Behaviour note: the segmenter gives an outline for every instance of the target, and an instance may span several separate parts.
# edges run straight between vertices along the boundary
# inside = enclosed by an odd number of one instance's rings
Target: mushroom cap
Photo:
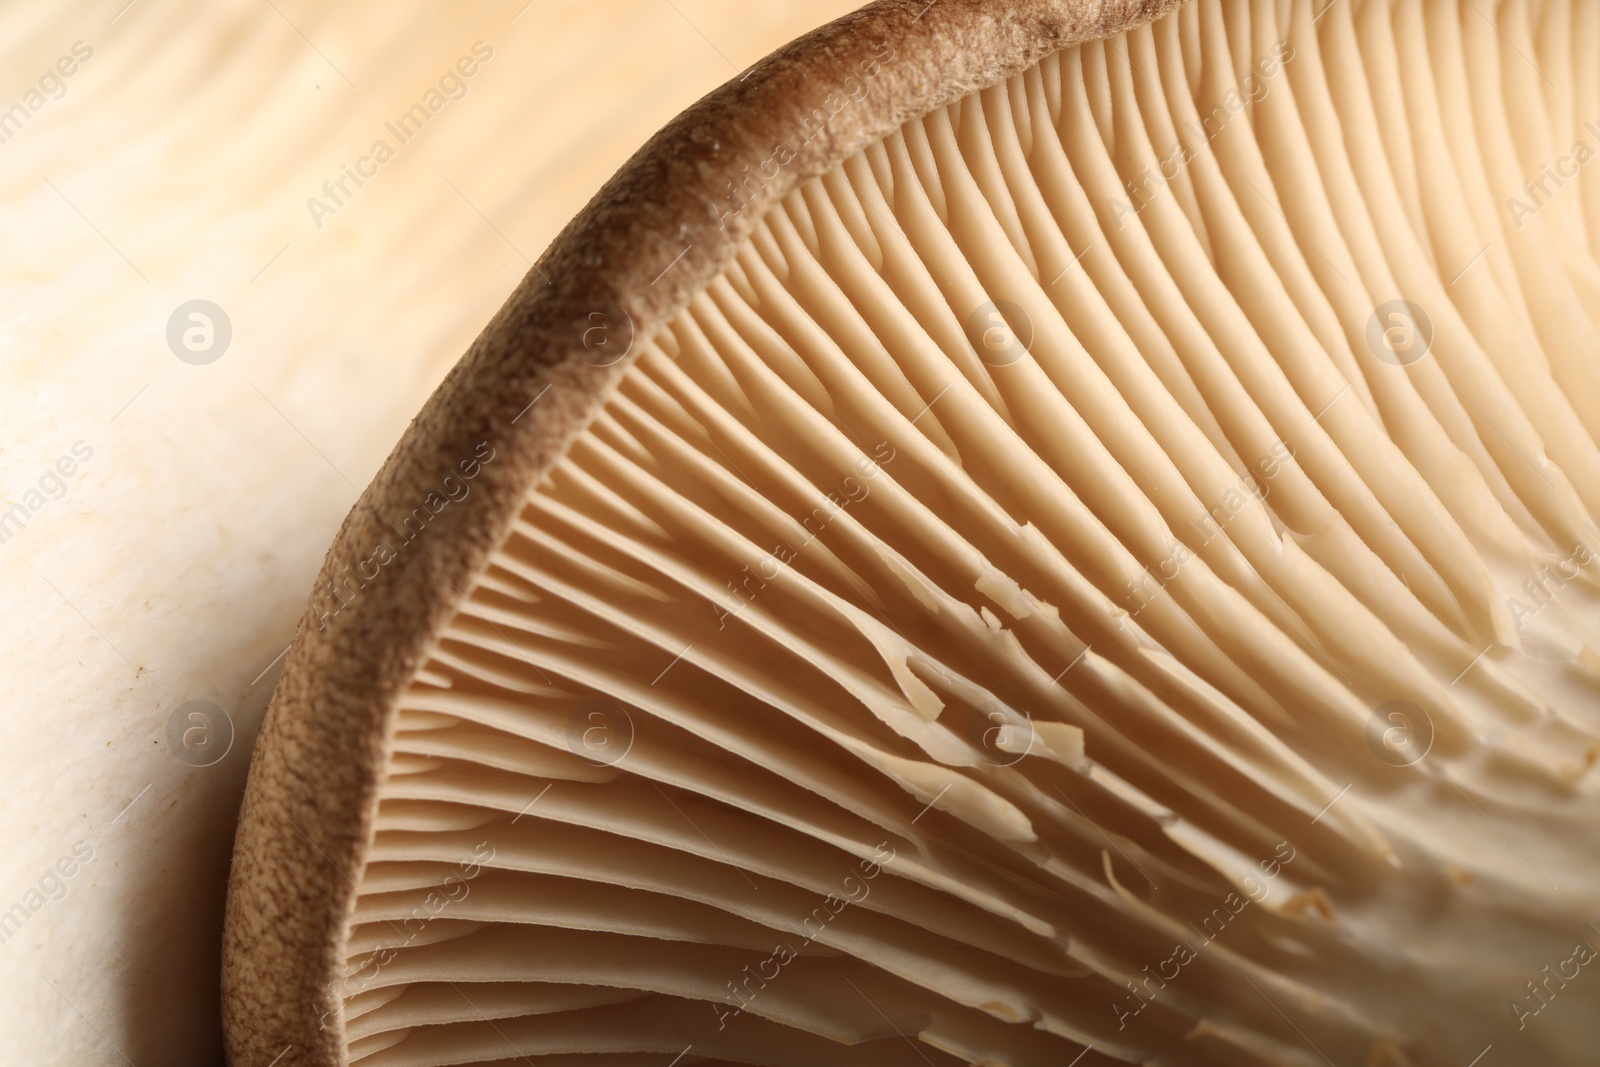
[[[1596,1035],[1581,974],[1599,889],[1595,846],[1547,847],[1595,817],[1593,511],[1600,506],[1586,241],[1550,224],[1573,206],[1507,222],[1487,192],[1495,147],[1537,156],[1576,115],[1505,59],[1534,34],[1514,10],[1486,29],[1444,5],[1333,6],[939,2],[878,3],[795,42],[701,101],[648,142],[551,246],[419,414],[331,547],[256,747],[236,845],[224,947],[224,1014],[233,1061],[432,1063],[665,1053],[680,1038],[719,1062],[1319,1062],[1328,1055],[1388,1064],[1462,1062],[1514,1031],[1528,1057],[1568,1058]],[[819,911],[819,929],[764,953],[762,939]],[[1490,243],[1480,272],[1458,251],[1475,226]],[[418,894],[463,886],[418,916]],[[1383,104],[1372,84],[1405,94],[1408,111]],[[1546,122],[1536,138],[1506,116]]]

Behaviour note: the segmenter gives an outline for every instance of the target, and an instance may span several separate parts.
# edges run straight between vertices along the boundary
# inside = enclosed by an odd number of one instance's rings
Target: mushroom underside
[[[915,120],[798,188],[762,216],[731,264],[639,352],[591,424],[537,486],[400,700],[349,926],[339,998],[349,1061],[365,1066],[689,1064],[1465,1064],[1492,1043],[1514,1063],[1571,1063],[1600,1036],[1600,980],[1583,974],[1598,918],[1596,552],[1600,552],[1600,172],[1584,169],[1600,109],[1600,6],[1579,4],[1193,3],[1151,25],[1053,54],[1029,70]]]

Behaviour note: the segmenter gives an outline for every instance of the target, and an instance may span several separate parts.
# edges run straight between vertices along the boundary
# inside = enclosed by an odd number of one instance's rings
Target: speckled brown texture
[[[759,214],[786,192],[911,119],[1026,68],[1053,51],[1146,22],[1177,6],[1179,0],[886,0],[839,20],[787,46],[692,106],[647,143],[561,233],[425,405],[343,525],[326,558],[255,750],[236,842],[224,933],[223,1016],[229,1060],[238,1067],[323,1065],[343,1062],[342,1019],[329,982],[342,971],[343,925],[361,868],[395,703],[475,574],[502,539],[519,502],[608,398],[628,360],[598,365],[633,336],[647,339],[725,266]],[[444,508],[403,548],[393,529],[485,443],[494,450],[465,499]],[[859,63],[884,56],[885,44],[895,55],[872,77],[868,96],[839,110],[823,132],[800,145],[787,124],[821,106]],[[728,180],[767,160],[780,139],[799,150],[739,213],[726,217]],[[324,591],[385,542],[399,553],[319,627],[321,614],[337,604]]]

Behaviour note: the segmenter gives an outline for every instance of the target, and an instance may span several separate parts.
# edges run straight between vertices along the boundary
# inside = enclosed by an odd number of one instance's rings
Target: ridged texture
[[[401,700],[348,935],[343,1017],[350,1061],[377,1067],[478,1063],[623,1064],[1466,1064],[1493,1044],[1496,1063],[1577,1064],[1600,1037],[1600,978],[1546,979],[1598,934],[1596,590],[1600,503],[1599,184],[1588,170],[1527,190],[1600,120],[1600,13],[1576,4],[1203,3],[1101,44],[1084,45],[907,125],[767,211],[731,266],[649,343],[598,417],[539,485]],[[1389,302],[1404,297],[1426,313],[1422,353]]]
[[[505,540],[526,496],[597,413],[633,360],[615,360],[618,334],[652,338],[728,265],[761,216],[789,192],[898,128],[904,122],[1025,69],[1062,47],[1112,34],[1171,10],[1177,0],[1035,0],[1022,7],[985,0],[881,0],[788,44],[687,109],[646,143],[565,227],[418,413],[334,537],[252,753],[249,783],[239,814],[222,947],[223,1018],[229,1058],[242,1067],[338,1064],[345,1051],[332,979],[343,966],[345,925],[364,860],[398,700],[493,552]],[[495,451],[464,495],[425,521],[427,531],[372,575],[374,544],[393,535],[388,524],[438,496],[442,478],[486,445]],[[733,217],[716,210],[745,163],[760,164],[796,117],[817,115],[832,117]],[[886,44],[894,49],[864,96],[845,107],[836,91]],[[353,581],[359,598],[336,610],[329,599]],[[598,318],[608,329],[605,346],[591,344]]]

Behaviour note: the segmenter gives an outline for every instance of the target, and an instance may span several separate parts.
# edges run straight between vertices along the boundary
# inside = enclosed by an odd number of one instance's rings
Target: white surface
[[[0,912],[18,905],[0,953],[0,1064],[220,1063],[216,953],[232,831],[252,738],[319,560],[338,523],[426,395],[561,226],[637,145],[682,107],[781,43],[853,6],[850,2],[742,4],[725,0],[548,1],[450,4],[244,0],[194,5],[158,0],[66,5],[30,0],[0,14],[0,106],[41,104],[0,148],[0,293],[0,511],[17,501],[31,510],[26,527],[0,546]],[[221,705],[238,730],[230,752],[211,767],[176,759],[165,739],[173,709],[196,698]],[[220,304],[232,323],[233,341],[218,361],[199,367],[178,360],[163,336],[172,310],[196,297]],[[481,39],[494,53],[414,139],[401,146],[384,130]],[[385,136],[396,153],[319,228],[306,201]],[[93,50],[54,100],[27,92],[79,40]],[[59,490],[49,470],[79,442],[92,453]]]

